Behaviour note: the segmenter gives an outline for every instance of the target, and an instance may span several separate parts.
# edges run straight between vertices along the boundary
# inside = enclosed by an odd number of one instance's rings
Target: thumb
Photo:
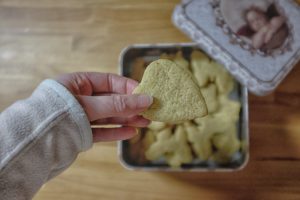
[[[139,95],[133,94],[135,95],[122,95],[100,96],[86,96],[78,95],[77,98],[82,106],[86,112],[90,121],[94,121],[100,119],[111,117],[126,117],[136,115],[145,110],[153,103],[153,97],[146,95]]]

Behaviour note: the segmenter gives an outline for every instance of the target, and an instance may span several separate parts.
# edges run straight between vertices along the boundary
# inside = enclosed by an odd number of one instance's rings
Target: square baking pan
[[[242,147],[240,151],[235,154],[230,162],[226,164],[219,164],[213,161],[201,161],[195,159],[192,163],[184,164],[179,168],[173,168],[168,165],[162,160],[148,162],[140,159],[134,156],[143,151],[141,145],[132,145],[129,140],[120,141],[118,144],[118,155],[121,163],[125,168],[133,170],[158,171],[233,171],[242,169],[247,164],[249,157],[249,135],[248,126],[249,122],[248,115],[248,93],[247,88],[236,82],[234,89],[229,95],[230,99],[236,100],[241,103],[241,107],[238,124],[236,124],[239,138],[242,142]],[[137,70],[135,63],[137,59],[142,59],[147,64],[155,60],[159,59],[162,54],[174,54],[180,50],[184,58],[190,61],[190,56],[193,50],[202,50],[194,43],[170,43],[166,44],[139,44],[126,47],[120,54],[120,75],[138,80],[138,82],[141,78],[143,69],[138,71],[138,75],[133,73]],[[139,129],[141,138],[145,134],[146,128]]]

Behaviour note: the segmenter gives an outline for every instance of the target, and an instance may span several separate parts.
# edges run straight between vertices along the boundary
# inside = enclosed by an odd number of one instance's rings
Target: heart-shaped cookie
[[[192,74],[188,70],[183,67],[181,67],[169,60],[165,59],[160,59],[151,63],[146,69],[140,84],[133,92],[135,94],[146,94],[152,96],[154,99],[154,103],[150,107],[150,108],[142,113],[144,117],[154,121],[167,122],[178,122],[186,120],[189,120],[207,115],[207,107],[199,88]]]

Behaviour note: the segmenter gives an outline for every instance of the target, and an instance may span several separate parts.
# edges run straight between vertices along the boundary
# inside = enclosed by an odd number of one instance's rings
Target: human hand
[[[116,128],[92,128],[94,142],[103,141],[124,140],[133,137],[137,132],[135,127],[144,127],[148,125],[150,121],[137,114],[147,109],[151,105],[153,101],[152,97],[144,95],[133,95],[132,92],[134,88],[138,85],[138,82],[128,78],[112,74],[92,72],[78,72],[76,73],[60,75],[56,80],[66,87],[75,97],[79,102],[85,111],[89,120],[92,125],[106,125],[117,124],[123,126]]]

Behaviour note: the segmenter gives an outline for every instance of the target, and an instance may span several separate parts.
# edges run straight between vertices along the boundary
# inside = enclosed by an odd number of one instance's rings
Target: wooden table
[[[93,148],[86,153],[82,153],[72,167],[44,186],[34,199],[39,200],[82,200],[111,199],[179,199],[220,199],[224,200],[241,199],[300,199],[300,70],[299,65],[295,68],[273,94],[265,97],[250,96],[250,116],[251,154],[250,162],[244,170],[232,173],[153,173],[128,171],[121,166],[117,157],[116,143],[107,143],[95,144]],[[178,0],[65,0],[1,0],[0,8],[0,111],[15,101],[29,96],[39,82],[46,78],[58,76],[58,74],[76,71],[96,71],[117,73],[118,65],[118,56],[122,48],[133,43],[178,42],[186,42],[191,41],[172,25],[170,18],[173,9]]]

